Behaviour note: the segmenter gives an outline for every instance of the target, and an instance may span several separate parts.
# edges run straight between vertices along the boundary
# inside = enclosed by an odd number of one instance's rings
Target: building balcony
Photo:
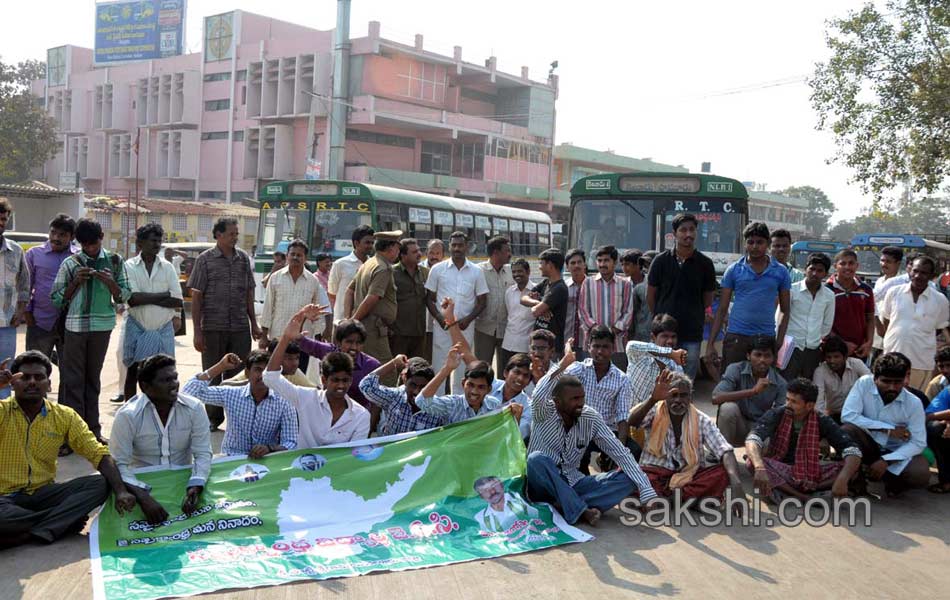
[[[448,111],[380,97],[372,95],[354,96],[349,124],[383,125],[403,128],[408,127],[421,130],[438,130],[450,135],[454,139],[458,137],[459,133],[530,141],[534,142],[537,138],[529,133],[528,128],[487,118]]]

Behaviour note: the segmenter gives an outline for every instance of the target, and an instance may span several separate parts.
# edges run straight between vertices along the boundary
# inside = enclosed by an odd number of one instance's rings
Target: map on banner
[[[144,469],[137,477],[152,486],[152,496],[166,508],[169,520],[153,527],[138,508],[130,515],[118,516],[110,500],[95,522],[90,539],[96,599],[142,600],[283,583],[296,580],[356,576],[374,571],[413,569],[506,555],[592,539],[589,535],[571,526],[546,504],[530,504],[522,494],[526,464],[524,446],[516,424],[507,411],[423,433],[373,439],[350,445],[285,452],[253,460],[243,457],[215,461],[198,510],[189,517],[180,510],[190,469]]]

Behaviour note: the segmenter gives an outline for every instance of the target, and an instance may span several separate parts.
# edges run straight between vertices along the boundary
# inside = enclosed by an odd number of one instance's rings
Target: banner
[[[97,65],[130,61],[162,58],[182,54],[186,4],[185,0],[118,0],[96,4],[95,42],[94,61]]]
[[[184,596],[224,589],[274,585],[297,580],[356,576],[374,571],[414,569],[512,554],[592,539],[589,535],[569,525],[546,504],[529,504],[522,495],[527,459],[518,428],[508,410],[421,434],[406,434],[345,445],[286,452],[254,460],[231,457],[215,462],[196,514],[187,517],[180,510],[190,469],[143,470],[137,477],[152,486],[152,495],[170,513],[167,521],[152,528],[138,507],[130,514],[119,517],[110,498],[94,523],[90,538],[95,598],[144,600],[172,596]]]

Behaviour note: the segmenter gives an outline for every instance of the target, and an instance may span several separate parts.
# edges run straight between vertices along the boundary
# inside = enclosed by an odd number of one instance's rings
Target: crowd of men
[[[602,513],[634,493],[645,507],[671,495],[721,498],[727,489],[743,498],[735,447],[745,447],[744,461],[759,494],[770,500],[828,492],[837,497],[866,493],[867,481],[882,481],[889,497],[915,486],[950,493],[950,302],[932,282],[939,273],[931,257],[904,257],[898,248],[885,248],[875,288],[857,277],[854,251],[809,255],[802,271],[787,264],[792,236],[755,221],[744,228],[745,256],[729,266],[718,285],[712,260],[696,248],[697,218],[683,213],[671,221],[675,247],[659,253],[600,246],[593,251],[598,273],[588,276],[585,250],[541,251],[537,275],[523,257],[512,261],[511,242],[500,235],[486,240],[487,260],[476,265],[466,257],[472,246],[463,231],[450,234],[447,257],[441,239],[427,243],[362,226],[352,232],[352,253],[335,261],[320,255],[316,272],[306,269],[310,250],[304,240],[292,240],[265,281],[264,307],[258,322],[252,259],[237,246],[238,222],[224,217],[213,226],[214,247],[198,256],[189,279],[195,349],[202,354],[202,371],[181,385],[174,354],[183,298],[177,267],[162,254],[163,229],[151,222],[136,231],[137,254],[126,261],[102,246],[103,231],[96,221],[59,215],[50,223],[49,242],[27,251],[3,239],[2,355],[17,357],[0,365],[0,388],[14,397],[0,401],[0,545],[53,540],[84,527],[88,513],[113,493],[120,512],[139,505],[149,523],[160,524],[177,508],[157,503],[134,469],[154,465],[191,465],[180,510],[191,514],[200,503],[211,465],[211,433],[226,423],[222,453],[251,456],[428,429],[507,409],[526,444],[528,498],[557,506],[567,521],[596,524]],[[109,440],[102,436],[99,414],[102,369],[120,306],[127,306],[119,354],[127,371],[124,403],[117,411]],[[75,451],[103,474],[54,484],[57,457]],[[717,383],[712,394],[715,418],[693,405],[693,384],[702,366]],[[52,356],[59,365],[58,403],[47,399],[53,373]],[[27,324],[27,351],[16,356],[16,326]],[[0,198],[0,234],[12,211]],[[929,459],[938,465],[937,482],[932,484]]]

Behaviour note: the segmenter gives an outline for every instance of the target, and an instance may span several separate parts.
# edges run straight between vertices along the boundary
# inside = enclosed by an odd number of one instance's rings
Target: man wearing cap
[[[393,277],[393,265],[398,261],[402,231],[375,232],[375,255],[367,260],[359,269],[347,289],[347,313],[350,317],[363,323],[367,334],[363,351],[383,363],[392,359],[389,343],[389,331],[397,317],[396,289]],[[392,385],[394,381],[383,384]],[[351,306],[356,308],[350,312]]]

